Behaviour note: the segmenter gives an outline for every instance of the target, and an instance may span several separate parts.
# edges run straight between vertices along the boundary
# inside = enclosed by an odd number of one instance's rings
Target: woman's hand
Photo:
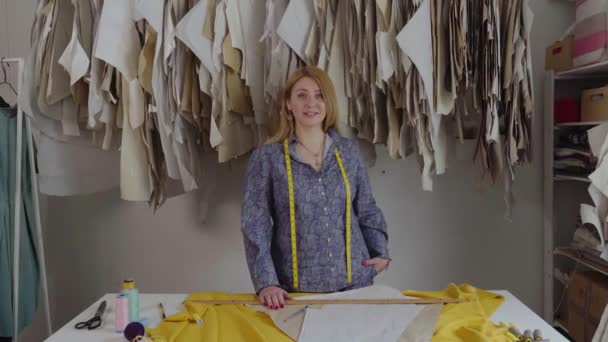
[[[370,266],[374,268],[377,273],[379,273],[387,269],[390,261],[390,259],[383,258],[379,257],[376,257],[371,259],[365,260],[362,263],[363,266]]]
[[[286,304],[284,300],[292,299],[287,292],[281,288],[277,286],[269,286],[263,289],[258,293],[258,298],[261,304],[269,308],[274,310],[284,308]]]

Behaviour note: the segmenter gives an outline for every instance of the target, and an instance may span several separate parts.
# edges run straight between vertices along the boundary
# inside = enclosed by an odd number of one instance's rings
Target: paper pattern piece
[[[215,155],[216,164],[244,157],[274,133],[283,88],[289,75],[301,65],[314,65],[329,72],[336,89],[340,130],[347,136],[357,140],[369,165],[373,164],[376,145],[385,145],[391,159],[416,158],[421,164],[421,189],[432,191],[434,175],[448,172],[452,141],[477,140],[470,158],[479,165],[481,176],[496,184],[503,177],[507,207],[512,205],[511,190],[517,167],[530,161],[533,105],[530,38],[533,17],[528,0],[496,1],[434,0],[395,1],[281,0],[153,0],[57,1],[39,0],[32,31],[31,73],[25,79],[33,100],[27,101],[36,125],[58,142],[94,146],[103,151],[121,151],[121,191],[124,197],[147,202],[156,209],[172,194],[206,187],[205,171],[214,166],[206,164],[202,155]],[[590,133],[594,152],[603,155],[605,131],[599,129]],[[603,0],[590,1],[579,9],[593,17],[592,3]],[[599,193],[608,192],[599,178],[594,181]],[[590,25],[581,25],[578,32],[587,32]],[[170,191],[174,184],[180,184],[180,191]]]
[[[423,306],[415,305],[359,305],[355,307],[351,305],[325,305],[319,308],[312,308],[307,309],[301,333],[298,341],[304,342],[311,341],[331,340],[335,342],[348,341],[397,341],[407,327],[423,308]],[[382,286],[373,286],[356,290],[317,296],[308,296],[304,298],[321,299],[354,298],[363,299],[386,298],[406,298],[398,290]]]
[[[102,11],[98,29],[96,57],[116,67],[129,81],[134,79],[137,75],[138,66],[137,65],[140,48],[139,40],[132,19],[131,5],[129,1],[115,0],[105,0]],[[115,47],[118,41],[122,42],[120,50]]]
[[[581,216],[581,220],[583,224],[589,224],[593,226],[597,231],[601,242],[602,240],[602,246],[605,246],[604,231],[604,225],[600,220],[596,208],[586,204],[581,204],[581,208],[580,210]]]
[[[278,27],[277,31],[279,35],[292,49],[303,60],[307,60],[305,51],[310,29],[314,21],[314,13],[313,2],[308,0],[294,0],[289,2],[289,4]]]

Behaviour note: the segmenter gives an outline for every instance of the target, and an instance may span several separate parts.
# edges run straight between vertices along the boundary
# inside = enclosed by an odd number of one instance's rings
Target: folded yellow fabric
[[[496,326],[489,318],[505,300],[503,296],[476,288],[468,284],[457,285],[452,283],[442,291],[404,291],[404,295],[421,298],[456,298],[467,299],[467,302],[454,304],[445,304],[438,320],[432,342],[457,341],[478,342],[487,341],[512,342],[507,333],[508,327],[503,324]]]
[[[193,302],[190,300],[256,300],[256,294],[232,294],[216,292],[196,293],[189,295],[184,304],[186,310],[166,318],[157,328],[147,329],[148,334],[156,342],[207,341],[211,342],[228,341],[277,341],[294,341],[273,324],[272,319],[264,313],[252,309],[243,305],[212,305]],[[467,284],[459,285],[451,284],[442,291],[403,291],[405,295],[421,298],[465,298],[468,302],[444,305],[436,325],[432,342],[459,341],[475,342],[498,341],[511,342],[507,334],[507,325],[496,326],[488,319],[504,301],[503,296],[479,289]],[[291,296],[301,296],[307,294],[294,294]]]
[[[151,338],[156,342],[160,341],[165,342],[196,341],[214,342],[225,341],[250,341],[254,342],[275,341],[294,341],[276,327],[269,316],[243,305],[213,305],[191,302],[187,300],[254,300],[258,297],[254,294],[232,294],[211,292],[213,293],[196,293],[189,295],[184,304],[186,310],[168,317],[155,329],[146,329]]]

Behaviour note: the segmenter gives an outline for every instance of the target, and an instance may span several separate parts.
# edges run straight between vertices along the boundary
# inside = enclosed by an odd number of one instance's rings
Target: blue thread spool
[[[128,279],[123,281],[122,285],[124,289],[120,292],[124,294],[128,297],[129,311],[129,321],[134,322],[139,320],[139,292],[135,286],[135,283],[133,279]]]

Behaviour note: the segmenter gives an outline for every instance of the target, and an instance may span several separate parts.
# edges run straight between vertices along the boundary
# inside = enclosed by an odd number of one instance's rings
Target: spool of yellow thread
[[[519,338],[511,333],[509,332],[506,333],[507,338],[511,339],[509,340],[516,342],[514,341],[519,341]]]

